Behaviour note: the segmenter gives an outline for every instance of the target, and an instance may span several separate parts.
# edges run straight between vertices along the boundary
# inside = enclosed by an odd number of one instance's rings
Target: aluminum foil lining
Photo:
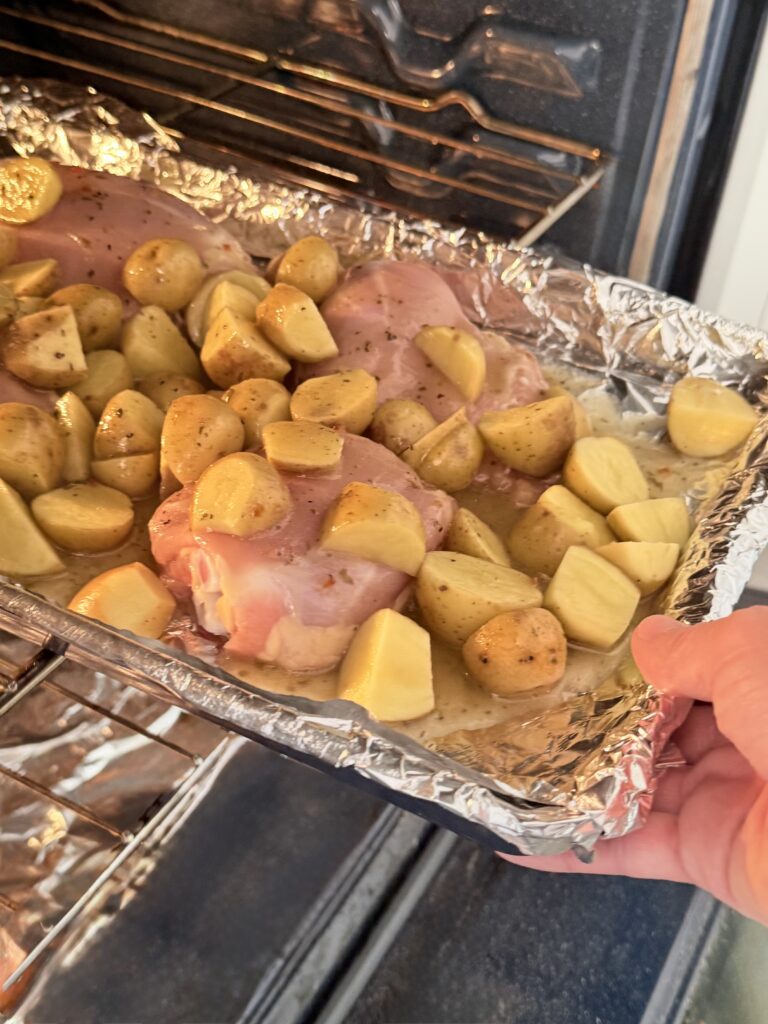
[[[671,384],[680,374],[693,371],[739,387],[756,402],[761,401],[768,361],[768,338],[757,330],[715,317],[640,285],[532,251],[521,250],[477,233],[375,209],[347,197],[313,192],[244,157],[236,168],[217,150],[168,134],[153,120],[96,91],[40,81],[0,81],[0,133],[14,151],[147,180],[193,204],[214,221],[226,224],[255,258],[270,258],[303,234],[319,232],[337,244],[348,263],[377,257],[424,258],[445,269],[475,323],[533,347],[543,356],[597,373],[626,413],[663,411]],[[37,641],[51,634],[69,642],[71,657],[146,687],[161,687],[168,697],[300,758],[363,781],[381,795],[419,810],[457,830],[532,854],[573,850],[585,857],[601,836],[620,836],[640,823],[647,813],[670,733],[682,709],[631,673],[615,675],[594,692],[582,693],[535,716],[499,741],[497,767],[504,780],[457,761],[447,754],[467,755],[460,738],[434,751],[374,722],[357,706],[339,701],[321,703],[259,691],[195,659],[72,616],[12,583],[0,584],[0,609],[7,625]],[[665,608],[690,623],[727,614],[746,585],[755,559],[768,540],[766,421],[761,419],[738,466],[702,517],[685,561],[667,595]]]

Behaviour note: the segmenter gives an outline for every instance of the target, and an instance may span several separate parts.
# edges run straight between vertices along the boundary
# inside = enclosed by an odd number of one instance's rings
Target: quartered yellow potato
[[[279,261],[275,271],[275,279],[277,283],[293,286],[308,295],[316,304],[325,299],[336,286],[339,274],[339,261],[335,248],[324,239],[318,236],[307,236],[290,246]]]
[[[0,284],[0,329],[10,323],[17,314],[18,310],[18,303],[16,298],[10,288],[5,285]]]
[[[69,610],[143,637],[158,639],[167,627],[175,610],[175,601],[167,589],[154,573],[142,563],[133,562],[107,571],[96,577],[84,586],[69,603]]]
[[[145,306],[127,320],[122,330],[120,346],[135,379],[140,380],[157,373],[177,373],[198,380],[203,376],[197,354],[185,339],[167,312],[158,306]]]
[[[479,396],[485,383],[486,369],[485,353],[480,343],[475,336],[466,331],[447,326],[426,326],[414,337],[414,343],[434,366],[454,385],[468,402],[474,402]]]
[[[162,429],[161,442],[161,487],[165,470],[183,485],[196,481],[208,466],[227,455],[241,450],[245,437],[244,427],[238,414],[220,400],[208,395],[190,395],[176,399],[169,407]],[[163,490],[167,493],[167,479]]]
[[[62,306],[36,312],[18,319],[5,330],[2,343],[2,355],[6,367],[19,378],[34,386],[42,388],[60,388],[69,387],[85,379],[88,371],[73,311],[70,306]]]
[[[219,532],[239,537],[248,537],[275,526],[291,511],[292,501],[290,493],[278,473],[263,457],[251,452],[239,452],[228,455],[211,465],[205,470],[196,484],[190,517],[191,527],[194,532]]]
[[[416,596],[420,610],[429,629],[453,645],[462,645],[474,631],[500,613],[522,608],[540,607],[542,595],[535,583],[527,576],[510,568],[467,555],[445,551],[435,551],[426,555],[417,579]]]
[[[616,566],[590,549],[572,546],[565,554],[544,595],[544,606],[558,618],[570,640],[600,649],[609,649],[623,636],[630,624],[640,600],[640,592],[633,582]]]
[[[0,220],[13,224],[26,224],[37,220],[53,209],[60,199],[62,192],[61,178],[53,166],[45,159],[39,157],[13,158],[0,159]]]
[[[18,236],[16,232],[13,228],[6,227],[0,224],[0,271],[15,260],[18,248]]]
[[[607,520],[610,527],[621,540],[675,543],[682,549],[687,542],[691,532],[691,522],[685,501],[678,497],[652,499],[620,506],[609,515]]]
[[[510,559],[502,541],[492,529],[468,509],[459,508],[453,520],[445,539],[446,549],[480,558],[499,565],[510,566]]]
[[[270,284],[274,285],[276,282],[276,278],[279,267],[283,257],[282,253],[271,258],[269,261],[265,271],[265,277]]]
[[[94,439],[93,452],[96,460],[155,451],[159,449],[163,418],[162,413],[149,398],[135,390],[127,389],[109,399],[98,422]]]
[[[308,295],[288,284],[277,284],[257,307],[257,324],[269,341],[290,357],[304,363],[313,363],[338,355],[338,348],[318,308]]]
[[[250,448],[261,445],[263,429],[267,424],[290,420],[290,393],[280,382],[264,378],[252,378],[243,381],[228,389],[222,396],[222,401],[226,402],[241,418],[245,431],[245,447]]]
[[[616,506],[646,500],[649,494],[648,484],[630,449],[622,441],[609,437],[585,437],[575,443],[566,461],[563,474],[564,483],[575,493],[600,513],[610,513]]]
[[[163,412],[167,411],[172,401],[184,395],[200,394],[204,392],[203,386],[197,379],[181,374],[163,372],[151,374],[145,377],[138,386],[138,390],[152,400]]]
[[[34,406],[23,403],[9,402],[0,404],[0,477],[21,493],[24,498],[30,499],[61,484],[64,464],[64,444],[54,417]]]
[[[202,262],[196,250],[188,242],[171,238],[159,238],[145,241],[128,256],[123,269],[123,284],[132,296],[143,305],[159,306],[168,312],[178,312],[190,302],[202,285],[204,274]]]
[[[592,435],[592,428],[588,413],[583,404],[574,396],[564,388],[558,385],[551,385],[548,390],[546,398],[564,397],[568,398],[573,407],[574,417],[575,439]]]
[[[99,350],[85,354],[87,373],[85,379],[72,387],[73,392],[80,398],[94,417],[98,418],[109,400],[116,394],[133,386],[133,376],[126,359],[120,352],[109,350]]]
[[[483,414],[478,425],[481,435],[492,452],[499,460],[517,471],[536,477],[546,477],[559,470],[575,438],[575,421],[573,404],[569,397],[559,396],[525,406]]]
[[[430,412],[419,402],[407,399],[390,399],[381,404],[377,409],[371,422],[370,435],[373,440],[399,455],[407,448],[411,447],[422,437],[437,427],[437,422]]]
[[[381,609],[368,618],[358,630],[340,667],[338,698],[352,701],[362,706],[375,718],[381,721],[405,721],[420,718],[434,709],[434,697],[429,634],[420,625],[391,609]]]
[[[251,321],[255,321],[256,307],[263,296],[258,296],[248,289],[229,280],[223,280],[215,285],[211,293],[206,314],[207,326],[213,323],[223,309],[228,309]]]
[[[158,480],[159,470],[159,452],[149,452],[140,454],[129,455],[91,461],[91,473],[97,481],[126,495],[133,500],[146,496],[153,488]]]
[[[308,379],[297,387],[290,401],[290,409],[293,419],[320,423],[327,426],[342,427],[350,433],[361,434],[369,425],[376,409],[377,391],[377,380],[364,369],[354,369]]]
[[[522,512],[512,528],[507,544],[513,563],[524,571],[535,574],[553,575],[568,548],[576,544],[591,548],[611,543],[615,539],[604,517],[563,486],[555,485],[546,489],[534,505]]]
[[[49,258],[8,265],[0,270],[0,283],[8,286],[17,298],[24,297],[46,297],[55,289],[59,276],[59,263],[54,259]]]
[[[127,495],[96,482],[72,483],[65,487],[50,491],[33,499],[31,506],[33,516],[44,533],[58,545],[66,550],[81,553],[98,553],[112,550],[124,542],[131,533],[134,522],[134,509]]]
[[[386,565],[412,575],[417,573],[426,553],[425,536],[421,517],[414,504],[400,494],[362,482],[351,482],[343,488],[339,497],[326,514],[319,544],[326,549],[343,552]]]
[[[627,542],[615,542],[596,549],[597,553],[618,567],[638,588],[642,596],[647,596],[655,592],[668,581],[675,569],[680,551],[679,545],[675,543],[631,541]]]
[[[19,318],[34,313],[38,312],[46,308],[49,300],[43,297],[29,296],[19,296],[16,300],[17,306],[16,317]]]
[[[250,378],[263,378],[282,380],[290,370],[290,363],[264,336],[252,320],[247,319],[231,309],[225,308],[219,314],[207,331],[201,353],[201,359],[206,372],[215,383],[225,389]]]
[[[109,290],[89,284],[77,284],[61,288],[51,294],[47,301],[48,305],[69,306],[74,314],[83,351],[88,352],[110,346],[119,337],[123,310],[122,302],[119,296]]]
[[[96,424],[91,414],[80,398],[73,391],[68,391],[56,402],[55,415],[64,444],[63,479],[67,484],[87,480],[91,474],[90,463]]]
[[[212,293],[218,284],[225,281],[229,282],[252,293],[260,301],[270,292],[270,285],[262,276],[246,271],[232,270],[222,272],[208,277],[187,307],[185,314],[187,330],[190,338],[197,346],[201,345],[206,331],[214,318],[210,314],[210,301]]]
[[[567,641],[561,625],[555,616],[544,608],[530,608],[510,611],[495,616],[473,633],[462,647],[463,660],[470,674],[481,687],[501,697],[509,697],[558,683],[565,673],[567,654]]]
[[[40,577],[54,575],[64,570],[64,566],[57,553],[36,525],[28,508],[18,493],[4,480],[0,478],[0,522],[2,526],[0,533],[0,574],[12,577]]]
[[[685,455],[697,457],[714,457],[724,455],[745,441],[757,422],[757,414],[753,408],[741,395],[717,382],[702,378],[688,377],[682,379],[673,387],[668,408],[668,431],[673,445]]]
[[[450,493],[464,489],[472,482],[481,464],[484,452],[482,440],[478,431],[467,418],[464,409],[460,409],[401,453],[401,457],[428,483]]]
[[[266,424],[262,431],[265,454],[270,463],[279,471],[298,473],[328,471],[336,467],[341,459],[344,441],[342,433],[319,424],[307,422],[283,421]]]

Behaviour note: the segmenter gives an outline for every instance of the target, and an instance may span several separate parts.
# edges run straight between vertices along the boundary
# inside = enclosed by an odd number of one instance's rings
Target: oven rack
[[[600,148],[491,116],[471,93],[458,87],[433,96],[375,85],[333,68],[298,60],[289,53],[269,53],[123,11],[101,0],[82,0],[75,4],[47,4],[41,9],[0,3],[0,49],[28,62],[30,72],[100,85],[113,94],[156,110],[166,128],[217,146],[223,153],[256,157],[295,180],[338,196],[372,199],[387,208],[482,226],[526,246],[534,242],[597,185],[609,162]],[[441,128],[439,118],[447,111],[460,115],[453,129]]]

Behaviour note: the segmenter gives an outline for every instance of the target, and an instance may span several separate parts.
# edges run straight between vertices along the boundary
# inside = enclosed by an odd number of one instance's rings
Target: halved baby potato
[[[191,529],[196,532],[218,532],[240,537],[248,537],[275,526],[290,512],[293,504],[290,493],[278,473],[263,457],[251,452],[238,452],[226,456],[209,466],[202,474],[196,485],[190,515]]]
[[[485,353],[478,339],[467,331],[448,326],[426,326],[414,338],[414,345],[421,350],[427,358],[457,389],[467,402],[474,402],[479,396],[485,383],[486,371]]]
[[[288,356],[301,362],[314,363],[338,355],[338,348],[320,312],[312,299],[303,292],[290,285],[280,283],[275,286],[257,308],[256,317],[258,325],[270,342]]]
[[[65,550],[81,553],[98,553],[112,550],[124,542],[131,533],[134,522],[134,509],[128,497],[115,489],[93,482],[71,484],[39,496],[32,501],[31,510],[36,522],[48,537]]]
[[[158,306],[168,312],[177,312],[186,306],[200,289],[205,274],[199,253],[187,241],[171,238],[155,238],[142,243],[129,255],[124,265],[122,277],[125,288],[142,305]]]
[[[648,483],[632,452],[623,442],[611,437],[585,437],[575,442],[567,458],[563,473],[564,483],[581,498],[599,512],[607,514],[620,505],[646,500],[649,495]]]
[[[208,466],[227,455],[242,450],[246,432],[238,414],[221,400],[209,395],[190,395],[181,397],[172,402],[166,415],[161,434],[161,483],[166,494],[168,482],[163,480],[165,474],[170,473],[182,485],[195,482]]]
[[[576,544],[591,548],[611,543],[615,539],[604,517],[563,486],[553,485],[545,490],[534,505],[523,511],[511,530],[507,543],[513,564],[531,574],[553,575],[568,548]]]
[[[501,697],[509,697],[558,683],[565,673],[567,657],[567,641],[563,630],[557,618],[544,608],[529,608],[509,611],[495,616],[473,633],[463,645],[462,652],[464,663],[473,678],[481,687]]]
[[[271,423],[290,420],[290,393],[280,382],[264,378],[250,378],[232,386],[222,396],[222,401],[226,402],[241,418],[245,431],[245,447],[252,448],[261,444],[264,427]]]
[[[415,444],[418,440],[437,427],[437,422],[430,412],[418,401],[407,399],[391,399],[382,403],[377,409],[371,422],[370,433],[373,440],[383,445],[398,455]]]
[[[361,434],[369,425],[376,409],[377,391],[377,380],[364,369],[354,369],[308,379],[297,387],[290,400],[290,409],[293,419],[323,424],[327,426],[342,427],[350,433]]]
[[[65,482],[70,483],[87,480],[90,475],[91,454],[96,426],[94,419],[82,400],[72,391],[68,391],[57,401],[54,414],[64,443],[64,455],[62,475]]]
[[[345,486],[325,516],[320,539],[320,547],[350,554],[392,567],[413,576],[418,572],[426,552],[424,529],[421,517],[414,504],[401,494],[361,482],[351,482]]]
[[[90,463],[92,476],[102,484],[121,492],[133,500],[146,496],[152,490],[158,479],[159,471],[159,451],[94,460]]]
[[[674,543],[682,549],[688,541],[691,531],[691,521],[685,501],[680,496],[647,500],[619,506],[610,513],[607,519],[609,526],[622,541],[636,541]]]
[[[717,382],[703,378],[685,377],[673,387],[668,408],[668,431],[673,445],[684,455],[699,457],[714,457],[724,455],[744,442],[756,424],[758,419],[756,411],[741,395]]]
[[[96,459],[102,459],[150,452],[159,450],[161,433],[163,426],[163,414],[148,397],[135,390],[125,389],[109,399],[98,422],[94,438],[93,453]]]
[[[165,586],[147,566],[139,562],[133,562],[109,570],[92,579],[73,597],[68,606],[70,610],[142,637],[158,639],[166,629],[175,611],[175,601]]]
[[[224,308],[207,330],[201,352],[201,359],[207,373],[216,384],[225,389],[250,378],[265,378],[281,381],[291,369],[290,364],[280,351],[267,340],[253,321],[228,308]]]
[[[609,649],[623,636],[630,624],[641,598],[639,588],[615,565],[590,549],[574,546],[566,552],[544,595],[544,606],[558,618],[568,638],[576,642],[600,649]]]
[[[299,473],[329,471],[338,465],[342,455],[344,439],[342,434],[328,427],[311,422],[279,421],[265,425],[262,432],[265,454],[269,462],[277,469],[284,472]]]
[[[458,508],[445,539],[445,549],[473,556],[503,566],[510,566],[510,559],[502,541],[490,527],[471,511],[465,508]]]
[[[430,637],[426,630],[412,620],[389,608],[376,612],[366,620],[356,633],[340,668],[338,697],[361,705],[380,721],[406,721],[419,718],[433,710],[435,701],[432,675]]]
[[[275,271],[275,279],[277,283],[293,286],[308,296],[317,304],[325,299],[336,286],[339,274],[339,260],[335,249],[329,242],[318,236],[306,236],[290,246],[282,256]]]
[[[152,374],[144,378],[138,385],[138,390],[154,402],[163,412],[167,412],[172,401],[184,395],[202,394],[204,390],[203,386],[197,379],[181,374],[161,372]]]
[[[558,385],[551,385],[548,390],[546,398],[565,397],[572,403],[574,415],[575,440],[592,435],[592,429],[589,415],[582,402],[563,387]]]
[[[666,583],[675,570],[680,551],[680,546],[676,543],[630,541],[626,542],[614,542],[596,549],[597,553],[618,567],[636,585],[643,596],[647,596],[655,592]]]
[[[26,297],[46,297],[55,289],[60,275],[58,260],[48,258],[8,265],[0,269],[0,283],[8,286],[17,298]]]
[[[133,386],[133,376],[127,361],[122,353],[108,349],[90,352],[85,355],[87,374],[84,380],[72,387],[73,391],[83,402],[91,414],[96,418],[100,416],[108,401],[115,395]]]
[[[417,579],[416,599],[427,626],[434,633],[453,645],[461,646],[474,631],[500,613],[522,608],[540,607],[543,597],[535,583],[527,576],[513,569],[464,554],[445,551],[434,551],[426,555]]]
[[[222,282],[227,281],[250,292],[260,301],[270,292],[270,285],[263,277],[251,272],[236,270],[231,270],[218,273],[207,278],[186,309],[185,316],[187,331],[192,341],[197,345],[201,345],[206,331],[214,319],[210,314],[210,299],[215,288]]]
[[[575,439],[575,420],[573,404],[570,398],[562,395],[528,405],[484,414],[479,421],[478,428],[485,442],[496,457],[503,463],[519,472],[538,477],[546,477],[560,469]]]
[[[85,379],[88,371],[74,314],[70,306],[62,306],[41,310],[18,319],[5,330],[2,345],[2,355],[6,367],[19,378],[36,387],[45,388],[62,388],[69,387]]]
[[[37,220],[53,209],[60,199],[63,187],[60,176],[51,163],[42,157],[11,157],[0,160],[0,220],[13,224],[26,224]]]
[[[72,310],[75,318],[82,347],[85,353],[110,346],[119,336],[123,310],[122,302],[119,296],[106,289],[88,283],[72,285],[58,289],[48,297],[47,306],[69,306]]]
[[[401,457],[428,483],[449,493],[465,489],[471,483],[479,469],[484,453],[482,439],[476,427],[468,420],[463,407],[401,453]]]
[[[161,373],[178,373],[200,381],[202,373],[197,354],[185,339],[167,312],[158,306],[147,305],[143,307],[126,321],[123,327],[120,346],[135,379],[140,381],[151,375]]]
[[[0,404],[0,477],[17,490],[28,500],[61,484],[64,465],[64,443],[55,419],[49,413],[26,403],[6,402]]]
[[[56,552],[35,523],[28,508],[18,493],[4,480],[0,478],[0,520],[2,527],[0,534],[0,574],[12,577],[38,577],[54,575],[64,570],[64,565]]]
[[[18,236],[15,229],[0,224],[0,271],[15,260],[18,249]]]

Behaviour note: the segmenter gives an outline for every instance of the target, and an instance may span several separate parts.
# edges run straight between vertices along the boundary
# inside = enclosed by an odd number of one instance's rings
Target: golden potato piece
[[[12,263],[16,258],[18,247],[18,236],[16,232],[13,228],[4,226],[0,223],[0,270]]]
[[[90,463],[96,424],[87,408],[79,397],[72,391],[68,391],[56,402],[55,415],[64,444],[64,455],[62,475],[65,482],[70,483],[87,480],[90,475]]]
[[[534,505],[524,511],[515,523],[509,536],[507,545],[514,564],[528,573],[553,575],[568,548],[577,545],[593,548],[610,543],[615,539],[604,517],[563,486],[555,485],[545,490]]]
[[[293,504],[290,493],[278,473],[263,457],[251,452],[238,452],[226,456],[208,467],[196,484],[190,517],[191,527],[194,532],[218,532],[240,537],[248,537],[275,526],[290,512]]]
[[[640,592],[633,582],[616,566],[590,549],[571,546],[565,554],[544,595],[544,606],[556,615],[570,640],[600,649],[610,648],[623,636],[630,624],[640,600]]]
[[[93,477],[102,484],[121,492],[132,499],[137,499],[145,496],[151,492],[158,480],[159,472],[159,451],[91,461],[91,470]]]
[[[468,420],[464,408],[459,410],[416,441],[400,455],[427,483],[451,493],[462,490],[469,486],[479,469],[484,453],[482,440],[478,431]]]
[[[64,570],[64,566],[56,552],[34,522],[29,510],[20,496],[8,483],[0,478],[0,520],[2,527],[0,534],[0,574],[12,577],[34,577],[54,575]]]
[[[515,570],[464,554],[436,550],[426,555],[417,579],[416,598],[425,622],[431,631],[453,645],[461,646],[474,631],[501,612],[524,608],[539,607],[542,602],[542,593],[530,578]]]
[[[17,310],[16,308],[16,318],[20,318],[27,315],[41,311],[47,307],[48,300],[44,297],[28,296],[21,296],[16,299]]]
[[[163,372],[151,374],[143,379],[138,386],[138,390],[152,400],[163,412],[167,412],[172,401],[184,395],[202,394],[205,390],[199,381],[183,374],[167,373]]]
[[[214,382],[225,389],[250,378],[266,378],[281,381],[290,370],[290,363],[263,335],[254,323],[228,308],[224,308],[207,331],[201,353],[201,359],[207,373]]]
[[[87,374],[84,380],[73,386],[72,390],[83,402],[91,414],[96,418],[100,416],[108,401],[116,394],[133,386],[133,376],[126,359],[121,353],[111,350],[97,350],[85,355]]]
[[[564,388],[558,385],[553,385],[549,387],[546,398],[565,397],[572,403],[574,415],[575,440],[592,435],[592,431],[591,422],[587,411],[581,401]]]
[[[75,318],[82,347],[85,353],[110,346],[119,336],[122,319],[123,307],[120,297],[109,290],[89,284],[77,284],[58,289],[47,300],[47,305],[68,306],[72,309]]]
[[[501,540],[493,530],[477,516],[466,508],[460,508],[454,518],[445,539],[445,547],[449,550],[473,556],[503,566],[510,566],[510,558]]]
[[[142,563],[134,562],[108,570],[93,579],[74,596],[68,606],[70,610],[142,637],[158,639],[166,629],[175,611],[175,601],[167,589],[154,573]]]
[[[0,476],[28,500],[61,484],[64,464],[64,444],[55,420],[51,415],[34,406],[23,403],[8,402],[0,404]]]
[[[256,314],[257,324],[269,341],[288,356],[301,362],[314,363],[338,355],[338,348],[318,308],[309,296],[288,284],[277,284],[259,305]]]
[[[738,393],[717,382],[703,378],[685,377],[673,387],[668,408],[668,431],[673,445],[684,455],[699,457],[714,457],[724,455],[743,443],[757,423],[757,414],[753,407]]]
[[[0,271],[0,283],[9,287],[17,298],[26,297],[46,297],[55,289],[59,276],[59,263],[54,259],[43,259],[8,265]]]
[[[419,402],[407,399],[390,399],[381,404],[376,411],[371,422],[370,434],[373,440],[383,445],[398,455],[432,430],[437,427],[437,422],[430,412]]]
[[[494,455],[501,461],[517,471],[536,477],[546,477],[559,470],[575,438],[575,420],[572,400],[563,395],[525,406],[483,414],[479,422],[478,428],[484,440]]]
[[[145,306],[128,319],[123,327],[120,346],[135,379],[140,381],[151,375],[161,373],[177,373],[198,380],[203,376],[197,354],[185,339],[167,312],[158,306]]]
[[[188,242],[171,238],[157,238],[142,243],[130,254],[125,263],[122,277],[125,288],[142,305],[158,306],[168,312],[177,312],[188,304],[199,290],[203,281],[204,273],[202,262],[196,250]]]
[[[261,445],[263,429],[267,424],[290,420],[290,395],[286,388],[279,382],[263,378],[251,378],[235,385],[222,395],[222,401],[226,402],[241,418],[245,431],[245,446],[249,448]]]
[[[60,176],[50,162],[40,157],[28,157],[22,158],[13,157],[0,160],[0,220],[13,224],[26,224],[37,220],[53,209],[60,199],[62,192],[62,184]]]
[[[134,522],[134,510],[129,498],[121,492],[94,482],[69,484],[65,487],[50,491],[33,499],[31,509],[36,522],[48,537],[65,550],[81,553],[98,553],[112,550],[124,542],[131,533]]]
[[[619,440],[609,437],[586,437],[576,441],[566,461],[563,473],[564,483],[577,495],[599,512],[606,514],[619,505],[646,500],[649,494],[648,484],[630,449]]]
[[[17,314],[18,310],[18,302],[10,288],[5,285],[0,284],[0,328],[4,327],[12,321]]]
[[[6,329],[3,340],[2,353],[6,368],[23,380],[38,388],[65,388],[84,380],[88,371],[73,311],[70,306],[62,306],[33,313],[18,319]]]
[[[435,708],[429,634],[420,625],[388,607],[378,611],[368,618],[358,630],[340,667],[338,697],[361,705],[375,718],[381,721],[407,721],[422,717]]]
[[[182,485],[196,481],[207,467],[228,454],[240,451],[244,442],[244,427],[238,415],[222,401],[209,395],[191,395],[182,397],[172,402],[166,415],[161,437],[161,484],[166,468]]]
[[[614,542],[596,549],[597,553],[618,567],[637,586],[642,596],[647,596],[655,592],[668,581],[675,569],[681,548],[675,543],[628,541],[630,542]]]
[[[323,471],[329,471],[337,466],[341,458],[343,447],[343,435],[332,429],[319,424],[308,422],[283,421],[266,424],[262,431],[265,454],[269,462],[277,469],[284,472],[301,473]]]
[[[210,314],[210,302],[214,289],[222,282],[227,281],[250,292],[260,301],[270,292],[270,285],[263,277],[251,272],[233,270],[219,273],[208,277],[187,307],[185,314],[187,331],[191,340],[197,345],[201,345],[206,331],[214,318]]]
[[[207,310],[207,327],[213,323],[222,310],[227,309],[255,323],[256,308],[261,298],[248,289],[227,280],[218,283],[211,292]]]
[[[354,369],[308,379],[298,386],[290,399],[290,409],[293,419],[318,423],[328,426],[342,427],[350,433],[361,434],[369,426],[376,408],[377,394],[377,381],[371,374],[362,369]]]
[[[421,350],[427,358],[457,389],[468,402],[474,402],[479,396],[485,383],[486,369],[485,353],[477,338],[469,332],[448,326],[426,326],[414,338],[414,345]]]
[[[310,297],[316,303],[321,303],[336,287],[339,274],[339,262],[337,253],[332,245],[319,236],[306,236],[289,247],[281,258],[275,272],[275,282],[292,286]]]
[[[617,507],[608,517],[608,524],[620,539],[626,541],[637,541],[675,543],[682,549],[687,542],[691,532],[691,522],[685,501],[678,497],[669,497],[637,502]]]
[[[510,697],[543,687],[551,687],[562,679],[566,668],[567,652],[566,638],[558,619],[543,607],[509,611],[495,616],[473,633],[462,647],[463,661],[471,675],[482,688],[501,697]]]
[[[163,414],[151,400],[139,392],[131,389],[126,389],[109,399],[98,422],[94,438],[93,453],[96,459],[102,459],[150,452],[159,450],[161,433],[163,426]]]
[[[395,568],[410,575],[416,575],[426,553],[424,529],[421,517],[415,506],[403,495],[361,482],[353,482],[346,485],[325,516],[320,539],[320,546],[327,549],[347,553]]]

